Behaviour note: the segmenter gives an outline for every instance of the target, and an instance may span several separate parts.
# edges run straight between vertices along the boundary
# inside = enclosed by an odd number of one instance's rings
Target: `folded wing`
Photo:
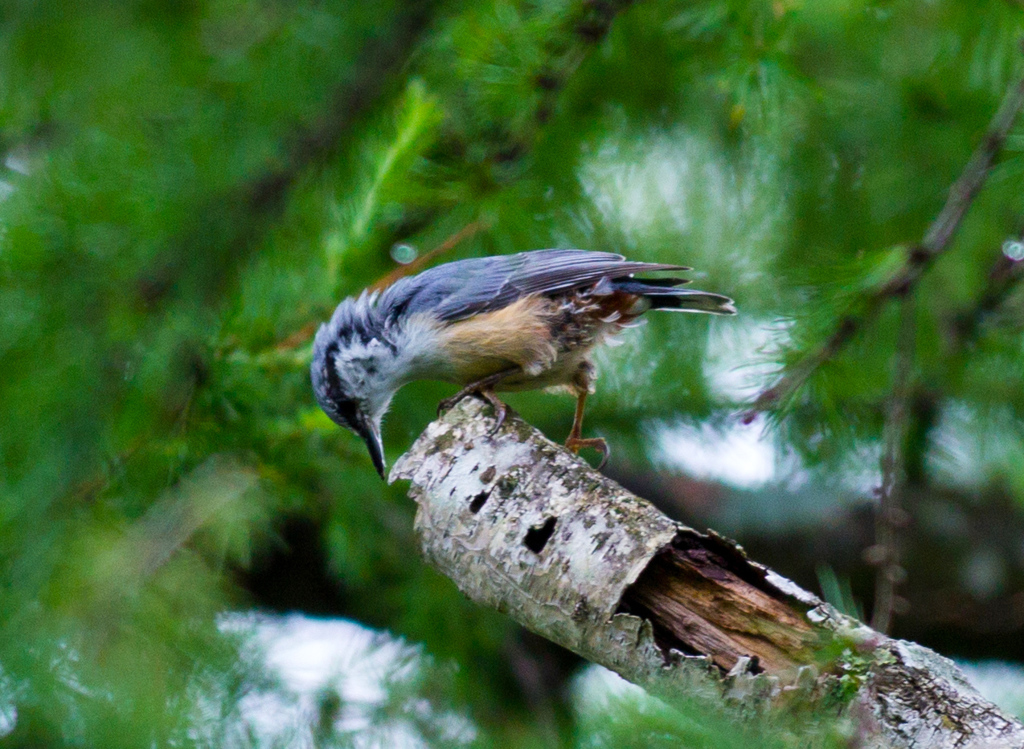
[[[689,270],[686,266],[629,261],[617,254],[582,250],[558,249],[526,252],[513,255],[469,259],[441,265],[411,278],[403,279],[387,290],[381,300],[382,305],[403,309],[406,313],[431,312],[442,320],[453,322],[470,316],[503,308],[526,296],[537,294],[549,295],[594,285],[604,279],[627,279],[636,273]],[[684,281],[674,278],[676,285]]]

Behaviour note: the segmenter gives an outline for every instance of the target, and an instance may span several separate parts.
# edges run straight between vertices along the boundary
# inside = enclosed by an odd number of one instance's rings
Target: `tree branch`
[[[887,301],[906,295],[914,288],[933,261],[946,251],[974,199],[980,191],[1024,103],[1024,77],[1009,89],[981,141],[975,149],[961,174],[951,187],[945,205],[925,233],[921,241],[909,249],[903,264],[886,283],[865,294],[841,319],[823,345],[797,363],[772,386],[760,394],[743,418],[749,423],[759,412],[770,409],[787,399],[824,363],[836,356],[854,336],[874,319]]]
[[[1024,261],[1011,256],[1003,249],[993,263],[987,277],[986,283],[974,306],[956,315],[948,324],[947,335],[944,340],[947,356],[957,356],[961,354],[975,342],[982,329],[983,322],[1004,303],[1019,282],[1024,279]],[[1004,247],[1024,242],[1024,234],[1018,233],[1014,238],[1004,243]]]
[[[418,504],[416,526],[424,556],[475,602],[501,610],[529,629],[617,673],[672,703],[697,697],[722,705],[759,708],[797,701],[831,710],[865,737],[861,747],[1020,747],[1024,742],[1024,726],[982,699],[949,661],[915,644],[891,639],[846,616],[770,570],[749,560],[738,545],[712,532],[703,534],[673,521],[512,416],[497,432],[489,407],[468,398],[429,427],[393,469],[391,479],[411,479],[410,495]]]
[[[491,222],[483,219],[478,219],[466,225],[451,235],[437,246],[406,264],[398,266],[368,287],[368,291],[382,291],[402,278],[416,274],[426,269],[432,262],[455,249],[462,242],[474,236],[481,231],[490,227]]]
[[[906,524],[906,513],[901,506],[907,479],[905,464],[908,424],[911,414],[912,383],[916,346],[916,307],[913,293],[901,300],[899,328],[896,343],[892,391],[887,410],[884,429],[884,449],[881,461],[882,482],[879,491],[879,502],[876,509],[875,542],[873,549],[878,551],[873,560],[877,565],[874,609],[872,613],[871,626],[882,632],[889,633],[893,616],[902,600],[896,594],[896,586],[904,579],[906,572],[901,565],[900,531]]]

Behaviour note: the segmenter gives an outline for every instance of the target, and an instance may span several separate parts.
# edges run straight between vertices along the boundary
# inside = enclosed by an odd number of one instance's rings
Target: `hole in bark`
[[[525,546],[536,554],[540,554],[550,539],[553,534],[557,520],[555,517],[549,517],[542,525],[531,527],[527,533],[524,540]]]
[[[471,513],[476,514],[480,511],[486,502],[489,496],[489,491],[484,491],[473,497],[469,506]]]

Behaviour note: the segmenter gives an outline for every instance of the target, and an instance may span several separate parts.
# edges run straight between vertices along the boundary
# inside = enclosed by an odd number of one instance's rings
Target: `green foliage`
[[[748,722],[740,722],[720,705],[716,706],[696,697],[690,700],[670,707],[640,690],[624,684],[603,685],[596,669],[590,669],[580,678],[579,729],[574,746],[582,748],[625,747],[684,747],[695,749],[741,749],[750,745],[770,749],[798,746],[817,749],[836,749],[848,745],[850,726],[838,723],[829,717],[810,715],[798,708],[791,712],[779,711],[772,715],[760,715]]]
[[[837,609],[840,613],[863,621],[865,617],[862,606],[853,595],[850,580],[840,578],[830,566],[823,565],[818,568],[818,577],[823,599]]]
[[[1007,1],[915,3],[868,0],[642,3],[493,0],[469,3],[223,0],[9,3],[0,12],[0,149],[4,156],[0,233],[0,719],[14,706],[13,746],[221,745],[227,741],[241,695],[268,685],[243,636],[217,627],[218,614],[265,605],[256,582],[276,556],[298,551],[284,529],[293,520],[316,527],[313,549],[340,600],[331,611],[422,643],[442,677],[412,690],[470,716],[480,743],[536,745],[574,735],[574,717],[557,688],[539,698],[513,657],[522,636],[502,615],[477,608],[419,560],[403,488],[380,484],[358,439],[338,429],[317,408],[308,385],[309,340],[339,300],[436,248],[432,261],[555,246],[621,251],[639,259],[693,265],[701,286],[736,297],[743,316],[726,321],[662,315],[599,357],[601,376],[585,428],[610,438],[617,460],[644,470],[666,424],[728,425],[770,376],[816,352],[840,319],[886,283],[934,218],[1006,89],[1020,72],[1021,8]],[[918,283],[916,380],[939,405],[918,446],[928,482],[964,488],[979,503],[993,486],[1018,507],[1024,498],[1022,296],[1013,287],[992,311],[976,308],[1006,239],[1020,229],[1023,140],[1018,127],[951,246]],[[771,416],[780,445],[815,476],[873,470],[891,385],[897,309],[890,302]],[[580,746],[732,746],[751,741],[740,728],[712,728],[690,712],[628,707],[576,721]],[[428,423],[446,387],[418,382],[399,393],[384,433],[392,462]],[[559,396],[531,392],[508,399],[525,417],[557,439],[568,430],[573,407]],[[853,604],[845,577],[821,576],[837,602]],[[978,322],[969,339],[956,341],[950,326],[964,317]],[[299,590],[285,607],[329,604]],[[735,371],[750,372],[754,387],[735,385]],[[780,727],[777,745],[799,741]]]

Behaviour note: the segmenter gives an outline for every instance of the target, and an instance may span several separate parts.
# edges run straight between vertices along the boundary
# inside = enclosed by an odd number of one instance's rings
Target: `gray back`
[[[619,254],[570,249],[556,249],[525,252],[512,255],[467,259],[437,266],[418,275],[400,280],[386,290],[379,301],[379,309],[388,319],[395,315],[428,312],[445,321],[455,321],[469,316],[502,308],[525,296],[533,294],[551,294],[592,285],[604,278],[613,279],[626,278],[637,272],[676,270],[689,270],[682,266],[627,261]]]

